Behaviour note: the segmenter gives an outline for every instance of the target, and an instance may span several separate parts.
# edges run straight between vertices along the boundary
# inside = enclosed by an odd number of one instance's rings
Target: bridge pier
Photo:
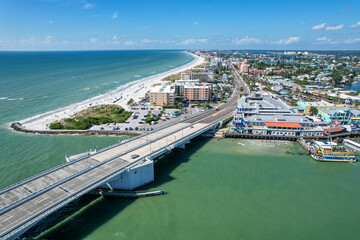
[[[136,165],[129,168],[125,171],[120,174],[117,178],[107,183],[100,186],[100,188],[108,189],[125,190],[132,190],[136,188],[140,187],[154,181],[154,172],[153,161],[150,159],[146,159],[143,161]]]

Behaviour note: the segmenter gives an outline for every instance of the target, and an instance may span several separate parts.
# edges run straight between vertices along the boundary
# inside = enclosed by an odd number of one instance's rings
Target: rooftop
[[[327,106],[331,107],[332,106],[337,106],[334,104],[330,103],[323,100],[316,102],[306,102],[300,101],[297,103],[305,106]]]
[[[155,86],[155,87],[151,89],[150,93],[174,93],[175,91],[175,89],[173,85],[170,85],[169,84],[165,85]]]

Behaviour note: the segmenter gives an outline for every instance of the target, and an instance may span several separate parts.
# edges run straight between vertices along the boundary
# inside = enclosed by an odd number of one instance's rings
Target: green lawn
[[[74,115],[70,118],[66,118],[59,121],[56,121],[50,124],[49,127],[51,129],[65,129],[84,130],[89,128],[93,126],[93,125],[97,125],[109,123],[122,123],[126,121],[133,113],[129,111],[125,111],[122,107],[112,104],[107,105],[103,105],[90,107],[79,112]]]

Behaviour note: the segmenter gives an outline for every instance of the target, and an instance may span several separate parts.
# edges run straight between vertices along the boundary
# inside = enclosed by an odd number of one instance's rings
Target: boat
[[[344,146],[338,146],[337,143],[330,141],[318,141],[312,140],[311,144],[310,145],[312,150],[311,153],[311,157],[318,161],[340,162],[356,162],[356,159],[355,154]]]
[[[345,145],[355,150],[360,151],[360,144],[349,139],[344,139],[343,141],[344,145]]]

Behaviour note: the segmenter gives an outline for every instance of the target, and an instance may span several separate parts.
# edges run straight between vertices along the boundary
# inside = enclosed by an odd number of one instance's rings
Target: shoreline
[[[52,131],[46,126],[50,123],[61,119],[70,117],[78,112],[91,106],[107,104],[115,104],[121,106],[126,110],[130,110],[126,103],[131,98],[137,103],[154,84],[162,83],[162,79],[166,77],[192,68],[204,62],[203,58],[191,53],[185,52],[186,54],[190,54],[194,59],[190,62],[180,66],[161,73],[156,74],[118,86],[118,87],[103,94],[98,95],[80,102],[74,103],[64,107],[43,113],[24,119],[15,122],[21,124],[22,128],[31,131]],[[13,122],[8,125],[13,125]]]

